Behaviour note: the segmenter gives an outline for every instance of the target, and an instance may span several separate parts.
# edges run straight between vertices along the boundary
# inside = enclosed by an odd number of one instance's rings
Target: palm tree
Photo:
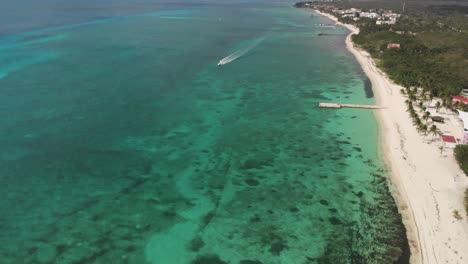
[[[430,133],[435,137],[439,135],[439,130],[436,125],[432,125],[429,130],[429,134]]]
[[[413,117],[413,123],[416,127],[417,126],[418,131],[420,127],[421,127],[422,123],[419,117],[416,115],[417,116]]]
[[[441,96],[442,102],[442,108],[453,109],[453,106],[452,97],[448,95],[443,95]]]
[[[443,145],[439,147],[440,152],[441,156],[444,150],[444,146]]]
[[[406,93],[408,95],[412,94],[412,89],[409,87],[405,87]]]
[[[431,101],[431,103],[434,98],[434,94],[431,92],[429,92],[429,101]]]
[[[439,102],[441,101],[437,101],[435,106],[436,108],[436,112],[440,111],[439,110],[442,106],[443,105]]]
[[[419,122],[415,125],[417,126],[416,129],[418,133],[422,133],[423,131],[423,124]]]
[[[448,104],[447,105],[447,101],[444,97],[442,100],[442,107],[445,108],[446,108]]]
[[[419,128],[420,128],[420,133],[421,131],[424,135],[425,136],[427,135],[428,131],[428,126],[425,124],[421,124]]]
[[[426,91],[425,89],[421,89],[420,95],[419,97],[422,102],[424,102],[432,100],[431,95],[431,93]]]
[[[426,122],[427,123],[428,118],[429,120],[430,115],[431,115],[429,111],[426,111],[423,116],[423,118]]]
[[[409,104],[407,107],[407,112],[412,113],[410,112],[414,111],[414,109],[412,105],[413,104]]]

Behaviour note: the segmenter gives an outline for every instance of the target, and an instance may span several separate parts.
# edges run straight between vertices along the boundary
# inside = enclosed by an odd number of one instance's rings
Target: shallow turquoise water
[[[365,88],[365,78],[353,58],[344,48],[345,29],[327,28],[335,36],[319,37],[317,33],[325,31],[318,24],[331,22],[301,10],[285,7],[246,7],[210,7],[184,8],[108,18],[42,29],[4,37],[0,41],[0,68],[1,112],[0,189],[5,198],[0,202],[0,211],[9,213],[0,215],[0,257],[7,263],[273,263],[393,263],[407,247],[401,220],[386,184],[385,171],[378,154],[376,122],[371,112],[353,109],[340,110],[318,109],[321,100],[372,104],[374,100]],[[218,61],[232,54],[241,56],[222,66],[217,66]]]

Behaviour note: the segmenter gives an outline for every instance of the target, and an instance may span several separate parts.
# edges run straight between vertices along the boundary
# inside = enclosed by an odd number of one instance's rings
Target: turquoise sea
[[[332,26],[331,21],[306,11],[292,8],[293,3],[261,1],[249,2],[202,2],[158,3],[154,1],[140,1],[135,4],[107,1],[88,1],[70,6],[64,1],[51,1],[39,10],[50,10],[43,16],[11,21],[4,15],[0,29],[0,213],[0,263],[54,263],[69,264],[100,263],[203,264],[408,263],[408,245],[401,219],[387,186],[387,173],[379,154],[377,125],[372,111],[353,109],[318,109],[318,103],[323,101],[374,104],[372,91],[358,64],[344,46],[345,28]],[[8,12],[18,12],[20,18],[28,16],[12,2]],[[221,59],[226,64],[216,66]]]

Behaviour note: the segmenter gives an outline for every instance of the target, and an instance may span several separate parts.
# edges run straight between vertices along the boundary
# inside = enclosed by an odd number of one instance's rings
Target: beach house
[[[387,49],[400,48],[400,44],[396,43],[388,43],[387,45]]]
[[[453,103],[460,102],[464,104],[468,104],[468,98],[464,96],[458,95],[459,96],[454,96],[452,97],[452,101]]]
[[[457,144],[457,142],[454,136],[450,135],[441,135],[441,137],[445,147],[448,148],[455,148],[455,147]]]

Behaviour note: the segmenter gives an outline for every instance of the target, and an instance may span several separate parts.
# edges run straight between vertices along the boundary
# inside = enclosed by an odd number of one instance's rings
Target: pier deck
[[[370,105],[351,104],[332,103],[327,103],[321,102],[323,103],[319,103],[319,107],[322,108],[353,108],[372,109],[381,109],[386,108],[382,106]]]

